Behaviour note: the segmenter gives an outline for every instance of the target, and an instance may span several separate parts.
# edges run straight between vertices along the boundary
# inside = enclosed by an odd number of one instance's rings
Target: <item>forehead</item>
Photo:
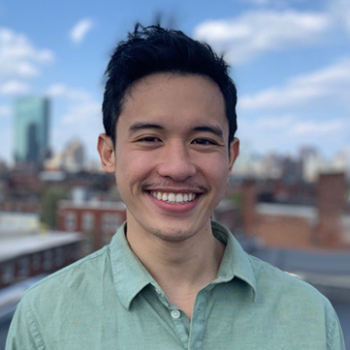
[[[185,125],[200,123],[228,124],[226,120],[224,99],[218,85],[209,78],[198,75],[182,75],[170,73],[160,73],[147,76],[134,84],[125,96],[121,112],[118,123],[118,128],[120,124],[126,125],[137,121],[144,122],[145,120],[163,122],[170,125]]]

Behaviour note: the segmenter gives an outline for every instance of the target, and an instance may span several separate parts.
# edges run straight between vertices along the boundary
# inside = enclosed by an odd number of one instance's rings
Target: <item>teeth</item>
[[[173,203],[185,203],[193,200],[197,197],[195,193],[174,193],[160,192],[150,191],[151,195],[159,200],[160,200]]]
[[[183,202],[183,195],[181,194],[176,194],[176,196],[175,201],[178,202]]]

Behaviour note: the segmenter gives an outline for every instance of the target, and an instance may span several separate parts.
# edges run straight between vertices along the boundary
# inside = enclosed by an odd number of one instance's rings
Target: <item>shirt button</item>
[[[180,311],[178,310],[173,310],[171,311],[171,315],[174,319],[178,319],[181,315]]]

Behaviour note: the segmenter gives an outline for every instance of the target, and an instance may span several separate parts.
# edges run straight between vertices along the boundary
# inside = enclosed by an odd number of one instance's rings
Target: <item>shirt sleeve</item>
[[[19,304],[13,317],[7,337],[5,350],[45,350],[45,348],[38,330],[36,322],[28,306],[23,299]]]
[[[327,350],[346,350],[342,331],[340,323],[337,315],[333,307],[331,307],[329,312],[327,332]]]

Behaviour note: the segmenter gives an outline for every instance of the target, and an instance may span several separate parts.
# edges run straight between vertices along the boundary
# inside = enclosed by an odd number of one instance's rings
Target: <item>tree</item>
[[[56,221],[58,202],[66,197],[68,191],[67,188],[61,185],[56,185],[46,189],[42,195],[41,200],[41,222],[47,227],[51,229],[56,228]]]

